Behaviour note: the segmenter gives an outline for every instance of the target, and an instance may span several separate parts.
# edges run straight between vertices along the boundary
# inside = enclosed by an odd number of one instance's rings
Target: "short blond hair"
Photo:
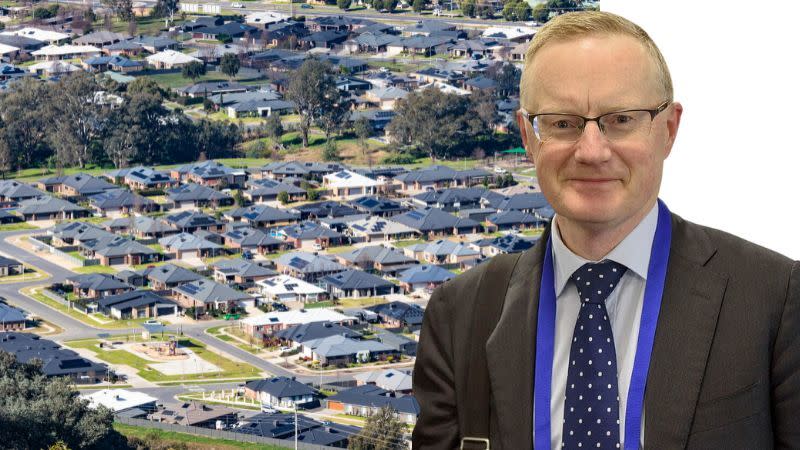
[[[664,91],[665,100],[673,101],[673,87],[669,69],[663,56],[657,46],[644,29],[627,19],[612,13],[597,11],[583,11],[563,14],[558,16],[551,20],[540,30],[536,34],[525,54],[525,67],[530,66],[537,52],[548,43],[569,41],[581,37],[593,35],[618,35],[629,36],[641,43],[654,62],[657,73]]]

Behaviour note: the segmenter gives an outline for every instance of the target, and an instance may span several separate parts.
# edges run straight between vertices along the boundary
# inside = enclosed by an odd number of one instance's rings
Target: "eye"
[[[632,115],[623,113],[611,114],[608,119],[608,123],[612,125],[623,125],[632,123],[636,119]]]

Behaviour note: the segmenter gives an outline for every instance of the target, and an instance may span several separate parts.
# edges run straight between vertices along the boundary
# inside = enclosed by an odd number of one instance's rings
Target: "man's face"
[[[626,222],[641,220],[656,200],[661,180],[664,159],[668,156],[676,135],[682,109],[676,102],[654,118],[650,132],[637,137],[611,141],[599,129],[596,122],[588,122],[580,138],[575,143],[539,142],[529,121],[519,115],[520,127],[528,155],[535,164],[541,189],[557,213],[570,220],[595,229],[617,227]],[[632,109],[654,109],[666,100],[654,64],[641,44],[628,36],[613,35],[583,37],[571,41],[551,43],[541,48],[523,75],[524,95],[521,101],[522,107],[531,114],[560,113],[594,117],[611,112]]]

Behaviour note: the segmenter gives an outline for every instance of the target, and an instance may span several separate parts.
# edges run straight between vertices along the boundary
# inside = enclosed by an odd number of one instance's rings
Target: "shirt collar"
[[[612,260],[625,266],[646,281],[652,245],[658,220],[658,206],[657,202],[642,221],[610,252],[600,260]],[[560,296],[572,274],[583,265],[592,261],[587,260],[573,253],[562,241],[556,222],[552,228],[552,248],[554,263],[556,297]]]

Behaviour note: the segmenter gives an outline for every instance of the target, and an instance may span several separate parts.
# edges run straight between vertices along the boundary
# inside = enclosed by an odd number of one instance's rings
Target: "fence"
[[[75,302],[71,302],[67,300],[63,297],[59,295],[48,289],[42,289],[40,292],[45,296],[52,300],[57,302],[69,308],[77,310],[85,314],[89,314],[88,313],[87,309],[83,306]]]
[[[115,416],[115,421],[123,424],[149,428],[154,428],[165,431],[184,433],[219,439],[224,439],[233,441],[272,445],[284,448],[294,448],[294,440],[284,440],[228,431],[190,426],[185,426],[153,421]],[[297,448],[301,450],[331,450],[336,448],[326,446],[309,444],[301,442],[297,442]]]
[[[71,246],[60,249],[56,248],[51,245],[52,239],[50,236],[42,235],[31,235],[29,239],[33,240],[32,245],[44,248],[50,253],[67,260],[79,266],[92,266],[101,264],[99,259],[80,259],[68,254],[63,250],[70,251],[78,250],[78,246]]]

